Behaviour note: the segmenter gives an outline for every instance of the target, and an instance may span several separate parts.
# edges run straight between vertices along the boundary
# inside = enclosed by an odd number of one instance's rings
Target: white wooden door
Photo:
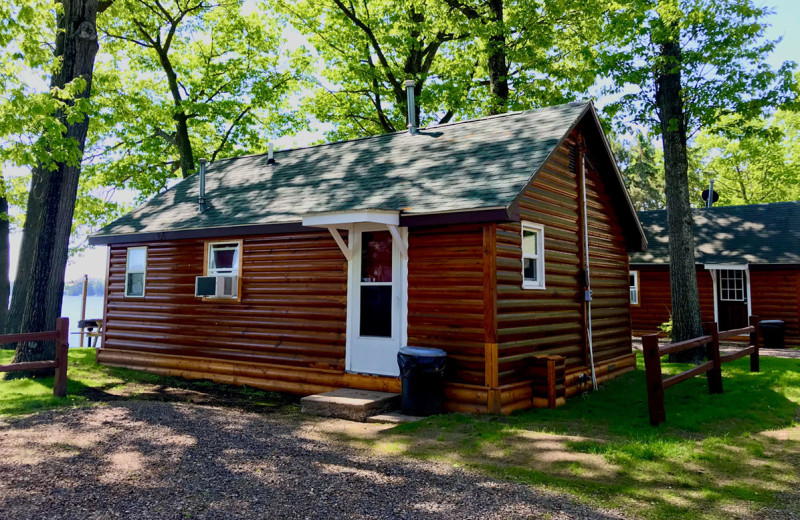
[[[399,375],[396,357],[402,341],[401,326],[402,282],[404,269],[401,252],[390,232],[384,229],[375,230],[354,230],[353,235],[352,261],[349,269],[348,308],[349,331],[348,352],[346,363],[348,370],[352,372],[392,376]]]

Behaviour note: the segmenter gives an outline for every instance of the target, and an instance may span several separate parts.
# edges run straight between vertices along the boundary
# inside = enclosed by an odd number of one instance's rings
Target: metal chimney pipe
[[[205,211],[206,207],[205,200],[205,195],[206,165],[207,159],[199,159],[199,193],[198,200],[199,208],[201,213]]]
[[[410,134],[414,135],[418,131],[415,114],[416,113],[414,89],[415,85],[415,81],[409,79],[404,82],[407,94],[408,120],[408,129]]]
[[[709,193],[707,203],[707,209],[712,207],[713,203],[714,187],[714,180],[712,179],[710,180]]]
[[[275,163],[273,149],[273,144],[271,141],[268,145],[268,159],[267,163],[269,164],[273,164]]]

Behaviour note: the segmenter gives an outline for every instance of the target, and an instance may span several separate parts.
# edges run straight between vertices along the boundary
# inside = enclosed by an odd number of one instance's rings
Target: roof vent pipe
[[[416,114],[415,99],[415,95],[414,90],[415,84],[414,80],[409,79],[404,82],[407,94],[408,122],[408,127],[409,133],[413,135],[417,133],[417,126],[415,114]]]
[[[706,204],[706,209],[711,208],[713,204],[719,200],[719,194],[714,191],[714,179],[710,180],[709,189],[702,191],[702,197]]]
[[[709,194],[707,202],[707,208],[711,208],[713,204],[714,200],[713,201],[714,189],[714,180],[712,179],[710,180],[709,189]]]
[[[199,194],[198,199],[199,209],[202,214],[206,209],[205,191],[206,169],[206,159],[199,159]]]
[[[270,164],[275,164],[273,148],[275,148],[274,147],[272,142],[271,141],[268,145],[268,158],[267,163]]]

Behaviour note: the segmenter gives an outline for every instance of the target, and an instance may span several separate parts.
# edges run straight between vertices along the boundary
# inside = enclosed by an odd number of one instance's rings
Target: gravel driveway
[[[527,518],[569,519],[576,518],[607,519],[622,517],[616,513],[593,510],[566,497],[547,493],[527,486],[498,481],[445,464],[389,455],[379,456],[320,434],[321,421],[283,414],[264,415],[232,409],[164,402],[132,401],[97,407],[47,412],[0,423],[0,513],[3,518],[46,518],[103,519],[269,518],[314,519],[351,518],[500,519]],[[376,428],[356,424],[353,428]]]

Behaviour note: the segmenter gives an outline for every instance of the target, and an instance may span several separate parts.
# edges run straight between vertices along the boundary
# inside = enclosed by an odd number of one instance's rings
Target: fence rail
[[[757,373],[760,369],[759,354],[759,318],[751,315],[748,327],[720,332],[717,323],[713,322],[704,324],[706,334],[692,339],[660,346],[657,334],[642,336],[647,386],[650,423],[655,426],[665,422],[664,395],[665,389],[698,375],[706,374],[708,383],[709,393],[714,394],[723,392],[721,368],[722,364],[750,355],[750,370]],[[707,361],[679,374],[664,379],[661,364],[661,357],[693,348],[705,345]],[[746,334],[750,335],[750,344],[745,348],[725,356],[720,355],[719,341]]]
[[[56,397],[66,397],[68,346],[69,318],[57,318],[55,331],[0,335],[0,344],[41,341],[55,341],[55,360],[14,363],[0,366],[0,372],[38,370],[50,368],[55,368],[53,392]]]

